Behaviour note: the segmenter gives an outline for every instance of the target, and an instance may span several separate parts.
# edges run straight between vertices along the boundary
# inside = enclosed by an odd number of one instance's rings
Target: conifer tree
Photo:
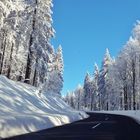
[[[110,66],[112,62],[112,60],[108,49],[106,49],[106,52],[103,60],[102,65],[100,72],[98,84],[99,85],[100,101],[100,109],[107,110],[108,110],[108,95],[109,97],[108,93],[109,94],[107,90],[108,88],[107,89],[109,81],[108,72]]]

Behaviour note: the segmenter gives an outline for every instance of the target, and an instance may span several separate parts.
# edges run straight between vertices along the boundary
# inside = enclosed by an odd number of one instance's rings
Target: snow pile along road
[[[36,88],[29,85],[17,82],[12,81],[3,76],[0,76],[0,137],[3,138],[18,135],[36,131],[48,128],[65,124],[82,119],[87,117],[87,115],[83,112],[79,112],[74,110],[67,105],[59,96],[55,95],[43,95],[38,94],[37,90]]]
[[[99,111],[101,114],[101,112],[104,113],[114,114],[118,115],[122,115],[127,116],[132,118],[138,122],[140,125],[140,110],[130,110],[124,111],[126,110],[122,110],[118,111]]]

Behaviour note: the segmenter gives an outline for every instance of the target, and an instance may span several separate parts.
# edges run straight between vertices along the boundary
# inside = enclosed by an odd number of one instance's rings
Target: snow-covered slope
[[[45,95],[39,94],[39,93],[36,88],[22,83],[12,81],[3,76],[0,76],[0,137],[3,138],[12,136],[31,132],[56,126],[61,125],[68,123],[85,118],[88,116],[86,114],[82,112],[78,112],[69,107],[61,98],[56,95]]]

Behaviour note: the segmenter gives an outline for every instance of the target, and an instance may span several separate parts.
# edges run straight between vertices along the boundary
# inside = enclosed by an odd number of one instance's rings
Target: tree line
[[[107,48],[100,70],[97,65],[98,64],[95,64],[94,71],[92,75],[91,76],[88,72],[86,75],[84,80],[84,84],[82,86],[80,85],[73,91],[68,92],[64,98],[65,101],[74,108],[78,109],[79,110],[113,110],[139,110],[140,108],[140,21],[138,21],[132,31],[132,35],[131,36],[117,56],[116,58],[112,58],[110,55],[109,51]]]

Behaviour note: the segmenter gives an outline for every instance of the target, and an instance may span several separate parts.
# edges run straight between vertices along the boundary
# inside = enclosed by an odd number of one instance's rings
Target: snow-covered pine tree
[[[0,64],[1,64],[0,70],[1,74],[3,74],[7,76],[9,78],[14,80],[18,80],[22,73],[24,73],[24,68],[26,64],[26,51],[28,39],[28,32],[30,32],[29,19],[31,18],[29,13],[29,9],[26,9],[26,8],[31,5],[25,1],[20,2],[18,1],[1,1],[0,6],[3,9],[3,13],[2,18],[4,22],[0,28],[1,32],[0,38],[1,40],[0,47],[3,55],[2,56]],[[30,12],[32,10],[31,6],[30,8]]]
[[[95,71],[92,81],[89,74],[86,75],[84,83],[84,103],[85,107],[92,110],[92,108],[97,107],[99,107],[96,109],[103,110],[133,110],[140,109],[140,21],[138,21],[133,30],[133,34],[115,59],[111,58],[108,50],[106,50],[106,52],[102,65],[100,72],[98,70],[97,66],[95,66]],[[98,104],[94,105],[95,101],[93,100],[96,99]],[[96,89],[99,92],[95,93]],[[95,95],[99,95],[95,98],[92,98],[96,96]]]
[[[136,76],[135,79],[135,83],[133,83],[133,107],[134,111],[136,109],[140,109],[140,85],[139,87],[140,83],[140,21],[137,21],[137,23],[134,28],[133,31],[133,37],[136,41],[137,39],[137,43],[134,44],[137,46],[136,51],[137,49],[136,58],[136,62],[135,67],[136,65],[135,70],[133,67],[132,71],[133,69],[133,82],[134,80],[134,76]]]
[[[95,63],[94,67],[94,71],[92,84],[93,88],[92,86],[93,91],[92,89],[91,103],[91,110],[99,110],[100,106],[100,95],[98,91],[98,87],[99,73],[99,69],[97,64]]]
[[[108,74],[108,79],[106,85],[107,83],[107,91],[109,96],[108,97],[108,110],[118,110],[120,109],[121,111],[122,107],[122,99],[121,94],[118,94],[118,92],[121,93],[120,90],[119,85],[120,87],[120,82],[118,81],[117,83],[117,76],[114,75],[117,75],[118,72],[115,67],[116,67],[116,60],[114,59],[112,59],[112,62],[110,66],[109,65]]]
[[[84,85],[83,86],[84,92],[84,96],[83,101],[84,99],[84,105],[86,109],[90,109],[90,104],[91,106],[90,102],[91,96],[92,92],[91,94],[92,90],[92,82],[90,74],[87,72],[84,80]]]
[[[69,105],[70,105],[69,102],[69,97],[70,91],[67,91],[66,95],[64,95],[63,100]]]
[[[54,30],[52,27],[52,19],[51,15],[52,13],[51,9],[52,5],[52,0],[33,0],[29,1],[23,0],[24,1],[15,0],[13,1],[9,0],[4,1],[0,1],[0,57],[0,74],[3,74],[9,78],[15,80],[24,81],[33,85],[38,86],[39,84],[44,82],[44,79],[47,75],[47,63],[50,63],[54,57],[54,51],[52,46],[50,43],[50,39],[54,34]]]
[[[48,62],[48,70],[47,74],[46,81],[43,86],[42,91],[46,93],[46,92],[50,94],[56,94],[61,95],[61,91],[63,87],[63,70],[64,66],[63,61],[62,49],[61,44],[58,48],[54,58],[49,64]]]
[[[38,86],[38,85],[40,82],[44,82],[42,78],[42,76],[45,77],[47,76],[47,63],[51,61],[52,60],[49,60],[53,53],[53,49],[49,42],[51,37],[53,37],[54,33],[54,31],[51,25],[52,23],[51,13],[52,13],[51,9],[52,5],[52,0],[35,0],[35,5],[33,13],[32,24],[32,32],[30,36],[29,46],[28,55],[27,65],[26,69],[26,73],[25,78],[30,80],[28,82],[33,85]]]
[[[140,27],[139,23],[138,23],[133,30],[133,36],[131,37],[130,38],[124,47],[121,51],[116,59],[115,63],[112,68],[111,72],[112,74],[112,78],[113,78],[115,82],[112,82],[112,86],[115,91],[114,97],[117,99],[116,102],[117,103],[119,97],[119,100],[118,109],[132,110],[131,109],[135,110],[139,108],[139,89],[140,73],[139,68],[140,70],[140,45],[139,41],[140,35]],[[110,100],[112,100],[111,98]]]
[[[83,93],[83,87],[79,84],[75,91],[74,90],[75,98],[75,105],[77,110],[79,110],[83,108],[83,97],[84,93],[83,95],[84,91]]]
[[[73,108],[76,108],[76,103],[75,105],[76,101],[75,94],[73,91],[71,93],[69,90],[64,98],[65,102]]]
[[[63,58],[62,47],[60,44],[59,46],[56,53],[55,60],[56,66],[56,70],[58,70],[60,74],[61,77],[63,78],[64,65]],[[62,81],[63,83],[63,80]]]
[[[98,84],[99,88],[98,87],[99,91],[99,95],[100,93],[99,97],[100,101],[99,100],[100,105],[99,105],[101,110],[108,110],[109,106],[108,102],[109,96],[108,87],[110,82],[109,81],[108,72],[109,68],[112,63],[112,60],[108,49],[106,49],[106,52],[103,60],[102,65],[99,76]]]
[[[118,77],[119,79],[117,80],[122,82],[120,86],[121,88],[122,86],[122,94],[124,107],[122,107],[126,110],[132,110],[130,109],[136,110],[138,107],[139,102],[135,100],[138,98],[139,98],[139,83],[140,77],[139,77],[140,55],[140,48],[139,37],[139,33],[138,33],[140,29],[137,26],[139,26],[140,27],[138,23],[134,29],[133,34],[133,35],[126,44],[121,52],[118,57],[116,63],[117,67],[116,68],[118,72],[117,78]]]

